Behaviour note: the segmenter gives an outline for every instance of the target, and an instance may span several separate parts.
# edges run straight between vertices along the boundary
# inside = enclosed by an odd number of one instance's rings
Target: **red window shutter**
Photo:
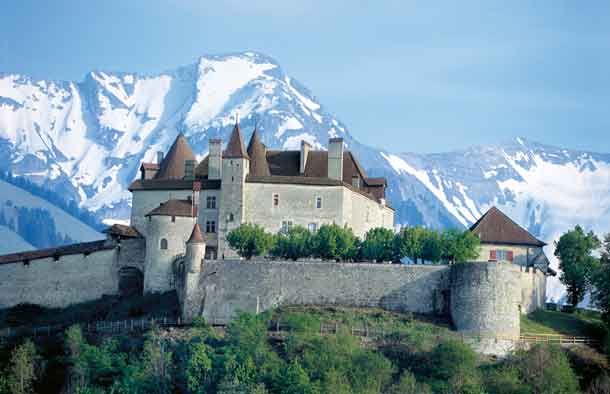
[[[507,251],[507,260],[512,262],[513,260],[513,251]]]
[[[490,250],[490,258],[488,258],[492,261],[498,260],[497,259],[496,254],[496,250]]]

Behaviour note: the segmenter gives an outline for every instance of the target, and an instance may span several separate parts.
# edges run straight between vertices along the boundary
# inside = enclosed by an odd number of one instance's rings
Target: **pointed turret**
[[[196,223],[193,228],[191,235],[188,241],[187,240],[187,244],[194,243],[203,243],[204,241],[199,224],[197,223]]]
[[[183,179],[185,176],[186,161],[190,161],[196,163],[196,159],[186,138],[181,132],[177,137],[166,156],[160,164],[154,179]]]
[[[190,237],[186,244],[186,250],[185,261],[187,265],[189,272],[193,273],[197,273],[201,271],[201,267],[205,254],[206,245],[201,232],[200,226],[196,223],[194,226]]]
[[[250,170],[249,174],[253,176],[270,176],[270,172],[268,163],[266,157],[266,147],[261,143],[259,133],[256,126],[250,140],[247,151],[250,159]]]
[[[244,158],[249,159],[247,152],[244,145],[242,135],[239,126],[238,122],[236,122],[228,143],[226,148],[223,154],[223,158]]]

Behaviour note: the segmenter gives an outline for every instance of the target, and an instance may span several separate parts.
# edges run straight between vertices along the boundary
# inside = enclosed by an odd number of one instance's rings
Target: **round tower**
[[[520,333],[520,305],[521,297],[520,270],[518,266],[513,264],[486,262],[470,262],[466,263],[454,264],[451,268],[451,282],[450,304],[452,320],[456,329],[468,335],[485,336],[500,338],[518,338]]]
[[[185,262],[189,272],[192,273],[199,273],[201,270],[202,262],[204,258],[205,254],[206,245],[202,235],[200,227],[198,223],[196,223],[193,228],[191,235],[186,245],[186,249]]]

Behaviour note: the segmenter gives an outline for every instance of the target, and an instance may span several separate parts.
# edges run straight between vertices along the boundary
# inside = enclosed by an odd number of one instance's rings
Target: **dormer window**
[[[352,178],[352,186],[358,189],[360,188],[360,177],[358,175],[354,175]]]

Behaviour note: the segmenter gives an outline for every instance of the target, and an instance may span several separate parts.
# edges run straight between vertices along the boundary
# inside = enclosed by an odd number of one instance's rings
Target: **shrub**
[[[467,345],[461,342],[453,340],[445,340],[438,345],[432,352],[430,359],[430,363],[427,367],[427,372],[431,379],[431,384],[439,390],[448,390],[455,393],[482,393],[478,371],[476,367],[477,357],[475,352]]]
[[[547,345],[536,345],[527,352],[523,351],[518,353],[514,361],[515,366],[519,369],[522,381],[530,387],[537,394],[571,394],[578,393],[579,389],[577,378],[571,368],[567,357],[559,347]]]
[[[361,245],[361,257],[367,260],[374,260],[378,262],[389,261],[393,260],[394,254],[392,249],[393,245],[394,235],[393,231],[385,228],[373,228],[367,232],[364,240]]]
[[[325,259],[344,260],[351,260],[355,259],[358,253],[359,244],[358,240],[350,228],[343,228],[335,224],[322,225],[313,237],[312,241],[313,249],[313,254],[317,257]]]
[[[404,371],[400,376],[399,381],[391,386],[387,392],[387,394],[430,394],[431,392],[429,387],[424,384],[418,383],[415,377],[412,373],[408,371]]]
[[[300,258],[308,257],[312,255],[312,236],[311,232],[301,226],[293,226],[287,231],[278,233],[274,238],[274,245],[270,252],[273,256],[296,260]]]
[[[256,225],[246,223],[241,225],[237,228],[230,231],[227,237],[228,242],[231,248],[235,250],[240,256],[249,260],[254,256],[259,256],[264,255],[268,252],[272,245],[272,236],[264,231],[263,227]]]

